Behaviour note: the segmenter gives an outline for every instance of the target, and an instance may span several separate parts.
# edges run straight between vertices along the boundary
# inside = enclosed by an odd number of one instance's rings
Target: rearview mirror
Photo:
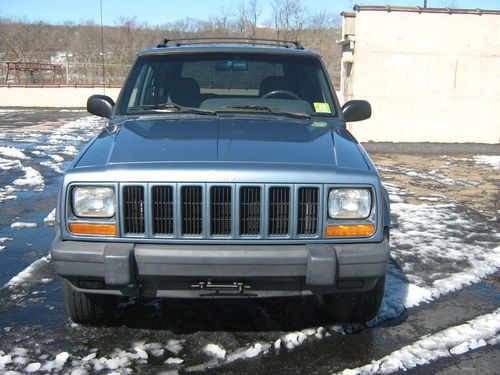
[[[97,116],[108,118],[110,117],[114,107],[115,103],[110,97],[103,95],[93,95],[88,98],[87,103],[87,110],[88,112]]]
[[[240,61],[233,61],[232,68],[233,71],[247,71],[248,69],[248,62]]]
[[[248,70],[248,62],[242,61],[220,61],[222,62],[217,62],[215,66],[217,72],[218,71],[244,71]]]
[[[362,100],[352,100],[345,103],[342,107],[342,111],[345,122],[352,122],[361,121],[367,119],[371,117],[371,106],[368,101]]]

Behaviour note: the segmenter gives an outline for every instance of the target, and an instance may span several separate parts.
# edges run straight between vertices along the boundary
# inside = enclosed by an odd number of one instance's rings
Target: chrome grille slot
[[[230,186],[214,186],[210,189],[211,231],[211,235],[231,235],[232,219],[232,195],[231,197],[232,190]]]
[[[144,209],[144,186],[125,186],[123,189],[123,206],[124,232],[127,234],[144,234],[145,230]]]
[[[298,235],[313,235],[317,234],[318,222],[319,189],[316,187],[301,187],[298,191],[298,195],[297,230]]]
[[[243,235],[255,236],[260,234],[261,206],[261,187],[246,186],[240,188],[240,198],[240,235],[245,236]]]
[[[201,186],[183,186],[181,189],[181,199],[182,221],[182,235],[201,235],[203,231],[202,221],[203,219],[202,209],[203,201],[202,195],[203,191]]]
[[[269,190],[269,235],[274,236],[287,236],[289,233],[290,202],[290,187],[271,187]]]
[[[173,186],[154,186],[152,189],[152,212],[153,216],[152,220],[153,232],[154,235],[172,235],[174,232],[174,219]]]

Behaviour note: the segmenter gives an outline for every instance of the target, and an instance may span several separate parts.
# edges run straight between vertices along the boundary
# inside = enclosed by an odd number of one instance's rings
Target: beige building
[[[348,125],[359,141],[424,142],[457,142],[500,143],[500,11],[377,6],[355,6],[356,13],[343,13],[343,40],[338,42],[342,44],[341,100],[366,99],[372,104],[372,119]]]

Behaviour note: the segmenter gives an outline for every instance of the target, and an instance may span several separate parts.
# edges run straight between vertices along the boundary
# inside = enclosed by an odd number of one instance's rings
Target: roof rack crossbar
[[[210,44],[218,43],[219,44],[240,44],[253,45],[278,46],[288,48],[293,45],[297,49],[304,49],[300,42],[296,40],[295,41],[274,39],[255,38],[235,37],[193,37],[189,38],[185,38],[165,39],[156,47],[160,48],[172,46],[193,45]]]

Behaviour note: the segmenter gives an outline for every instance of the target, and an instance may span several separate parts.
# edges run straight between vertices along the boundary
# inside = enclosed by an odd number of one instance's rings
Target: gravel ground
[[[377,317],[365,325],[350,326],[332,325],[326,320],[315,298],[244,300],[123,300],[114,326],[88,327],[70,323],[64,310],[61,286],[47,254],[53,235],[53,208],[62,173],[76,153],[102,127],[102,121],[80,110],[0,109],[0,373],[8,371],[50,373],[156,373],[289,374],[374,373],[410,371],[419,374],[495,374],[500,366],[500,258],[498,214],[500,210],[500,149],[498,145],[461,145],[369,143],[364,145],[377,166],[391,196],[393,221],[399,225],[391,234],[392,259],[389,266],[383,306]]]

